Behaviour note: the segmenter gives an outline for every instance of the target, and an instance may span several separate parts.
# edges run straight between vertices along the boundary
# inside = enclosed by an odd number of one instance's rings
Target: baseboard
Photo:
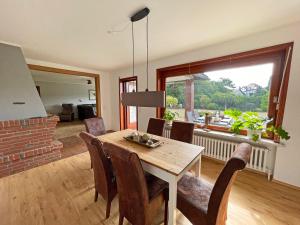
[[[267,178],[269,176],[266,173],[259,171],[249,168],[245,168],[244,170],[247,171],[263,176]],[[226,161],[221,160],[211,157],[203,155],[201,156],[206,159],[211,160],[219,164],[225,165],[226,163]],[[271,179],[272,181],[272,176]]]
[[[278,184],[291,188],[295,190],[300,191],[300,187],[293,185],[280,181],[273,178],[272,181],[273,182],[277,184]]]
[[[270,181],[283,186],[291,188],[295,190],[300,191],[300,187],[293,185],[277,180],[273,178],[273,175],[270,180]],[[225,165],[224,164],[227,162],[217,159],[207,156],[202,155],[202,157],[206,159],[211,160],[217,163]],[[247,168],[244,170],[249,171],[263,176],[267,176],[267,174],[259,171],[256,171],[250,168]]]
[[[109,133],[116,132],[113,130],[108,130],[105,132]]]

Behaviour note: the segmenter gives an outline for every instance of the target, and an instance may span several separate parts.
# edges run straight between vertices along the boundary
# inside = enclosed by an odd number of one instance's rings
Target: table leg
[[[175,177],[173,179],[169,180],[169,194],[168,211],[168,225],[176,225],[176,217],[177,199],[177,181]]]
[[[169,193],[168,212],[168,225],[176,225],[176,219],[177,199],[177,182],[182,176],[185,172],[186,171],[183,171],[181,176],[177,176],[167,172],[166,171],[152,165],[144,162],[142,160],[142,165],[145,171],[146,171],[152,174],[169,183]],[[195,160],[193,164],[192,165],[200,163]],[[186,170],[190,169],[191,168],[187,168]]]
[[[201,173],[201,156],[200,154],[199,159],[195,164],[195,175],[196,177],[200,177]]]

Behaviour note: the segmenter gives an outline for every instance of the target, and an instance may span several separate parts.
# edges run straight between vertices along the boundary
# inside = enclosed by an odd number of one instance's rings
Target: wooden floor
[[[73,136],[78,136],[80,132],[85,131],[86,131],[85,125],[84,125],[83,121],[77,120],[75,120],[71,122],[59,122],[55,130],[54,138],[56,139],[60,139]]]
[[[89,153],[84,153],[11,176],[0,179],[0,224],[3,225],[63,225],[118,224],[118,204],[117,197],[113,202],[111,216],[108,220],[104,220],[105,204],[104,200],[99,198],[97,203],[93,202],[94,193],[92,172],[90,169]],[[249,172],[243,172],[239,174],[232,191],[229,204],[227,225],[275,225],[279,224],[300,225],[300,192],[268,181],[265,177]],[[202,176],[211,181],[214,181],[222,166],[210,160],[204,159],[202,165]],[[177,224],[190,224],[178,211]],[[163,212],[156,221],[162,221]]]

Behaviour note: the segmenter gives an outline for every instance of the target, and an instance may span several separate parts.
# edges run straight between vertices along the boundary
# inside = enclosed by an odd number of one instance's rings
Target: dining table
[[[161,142],[160,146],[153,148],[149,148],[126,140],[123,138],[137,131],[130,129],[118,131],[98,136],[99,140],[104,143],[105,142],[113,144],[123,148],[131,152],[135,152],[139,157],[144,170],[153,175],[169,183],[168,219],[168,225],[176,225],[176,214],[177,192],[177,183],[185,173],[193,168],[195,176],[199,177],[201,172],[201,154],[204,149],[204,147],[183,142],[159,136],[148,134],[151,137]],[[146,133],[138,131],[138,132],[141,136]]]

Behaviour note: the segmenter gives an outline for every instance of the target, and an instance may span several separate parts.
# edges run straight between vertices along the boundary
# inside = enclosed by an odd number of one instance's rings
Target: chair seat
[[[225,166],[222,170],[217,179],[214,186],[202,179],[199,179],[189,174],[184,175],[182,179],[178,182],[177,201],[177,207],[190,222],[195,225],[226,225],[228,200],[232,185],[238,171],[243,170],[249,161],[251,155],[252,149],[251,145],[244,143],[238,145],[236,150],[232,154],[231,158],[227,161]]]
[[[145,176],[147,184],[149,197],[149,200],[151,200],[156,197],[168,188],[168,183],[148,173],[146,173]]]
[[[203,224],[203,225],[207,224],[207,219],[206,221],[209,200],[213,187],[213,185],[209,183],[204,180],[198,178],[187,172],[178,183],[177,202],[177,207],[194,225],[197,221],[197,224]]]

